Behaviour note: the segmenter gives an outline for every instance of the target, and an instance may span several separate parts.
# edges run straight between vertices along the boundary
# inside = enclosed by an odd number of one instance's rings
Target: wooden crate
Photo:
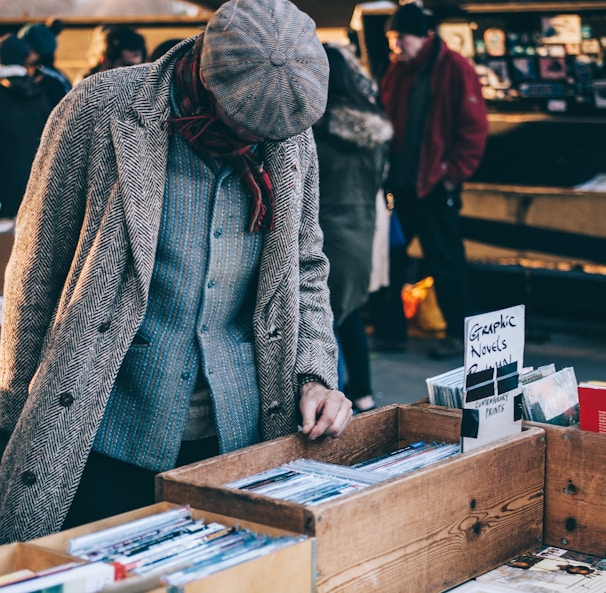
[[[396,450],[418,440],[459,442],[460,418],[448,412],[401,405],[392,405],[357,416],[340,438],[311,441],[300,435],[291,435],[160,474],[157,478],[157,499],[200,505],[217,512],[314,536],[317,547],[317,587],[319,592],[438,593],[493,568],[542,541],[543,492],[545,455],[544,431],[534,427],[520,434],[316,506],[301,505],[223,486],[227,482],[269,469],[301,457],[348,465]]]
[[[566,427],[549,424],[524,421],[523,428],[536,427],[545,430],[546,444],[545,495],[544,510],[544,544],[598,556],[606,556],[606,435],[582,430],[578,426]],[[461,410],[434,406],[425,399],[413,405],[461,416]]]
[[[577,427],[564,427],[541,423],[525,422],[525,426],[539,427],[545,430],[547,446],[546,457],[545,509],[544,524],[544,540],[546,544],[600,556],[606,556],[606,435],[582,430]]]
[[[309,538],[261,557],[234,566],[183,587],[183,593],[273,593],[309,593],[314,591],[315,555],[315,540]],[[69,540],[76,537],[164,511],[176,505],[170,503],[162,502],[153,505],[50,535],[33,541],[37,546],[55,552],[67,552]],[[217,521],[227,525],[237,524],[257,532],[275,535],[288,534],[285,530],[249,521],[237,520],[229,516],[192,508],[192,517],[203,518],[208,522]],[[129,590],[141,591],[140,587],[134,586],[134,580],[138,577],[131,577]],[[165,593],[167,588],[155,588],[152,593]]]

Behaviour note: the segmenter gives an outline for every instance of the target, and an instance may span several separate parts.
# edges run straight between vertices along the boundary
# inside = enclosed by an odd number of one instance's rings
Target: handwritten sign
[[[513,307],[467,318],[465,322],[465,342],[463,412],[463,420],[461,430],[461,440],[462,450],[467,451],[506,436],[520,432],[521,428],[521,393],[519,381],[519,374],[523,366],[523,359],[525,328],[525,309],[523,305]]]
[[[465,376],[491,368],[497,368],[517,362],[517,373],[522,370],[525,333],[525,308],[523,304],[513,307],[465,318],[465,354],[464,358]]]

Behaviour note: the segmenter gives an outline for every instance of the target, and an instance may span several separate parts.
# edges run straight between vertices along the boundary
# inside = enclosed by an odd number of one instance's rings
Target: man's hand
[[[336,437],[340,435],[349,423],[352,417],[352,403],[342,392],[329,389],[319,382],[310,382],[304,384],[301,388],[300,408],[302,416],[302,433],[308,435],[309,439],[313,440],[323,435]]]

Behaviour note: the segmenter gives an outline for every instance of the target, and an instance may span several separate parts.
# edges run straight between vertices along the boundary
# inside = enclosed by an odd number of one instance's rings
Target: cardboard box
[[[314,589],[315,557],[315,543],[312,537],[261,557],[234,566],[184,586],[183,593],[271,593],[311,593]],[[67,552],[69,540],[73,538],[167,510],[175,505],[164,502],[156,504],[34,540],[37,547],[58,553]],[[192,516],[210,521],[217,521],[230,526],[236,524],[260,533],[275,535],[284,535],[286,531],[249,521],[235,520],[231,517],[198,509],[192,509]],[[139,587],[134,584],[136,576],[129,579],[129,593],[151,589],[148,587]],[[162,593],[166,591],[165,587],[152,589],[154,593]]]
[[[340,438],[311,441],[300,435],[290,435],[157,475],[157,499],[202,506],[217,512],[314,536],[317,547],[317,591],[324,592],[438,593],[495,567],[521,552],[540,543],[542,539],[543,496],[545,452],[544,431],[534,427],[525,432],[315,506],[307,506],[226,487],[225,483],[301,458],[349,465],[394,451],[418,440],[459,442],[460,418],[448,412],[412,406],[392,405],[357,416]]]
[[[598,556],[606,556],[606,434],[583,431],[576,427],[565,427],[540,423],[524,422],[525,426],[539,427],[545,430],[547,447],[546,458],[545,508],[544,527],[544,543]]]

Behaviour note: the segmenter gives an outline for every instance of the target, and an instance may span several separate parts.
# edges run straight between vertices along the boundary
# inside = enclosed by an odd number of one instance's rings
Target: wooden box
[[[315,537],[317,548],[317,587],[320,592],[438,593],[493,568],[542,541],[542,529],[545,446],[543,430],[536,428],[489,445],[315,506],[306,506],[226,487],[225,483],[301,458],[349,465],[396,450],[418,440],[459,442],[460,419],[449,413],[412,406],[392,405],[357,416],[340,438],[311,441],[300,435],[290,435],[157,475],[157,498],[204,508]]]
[[[555,546],[598,556],[606,556],[606,435],[582,430],[578,426],[566,427],[543,423],[524,421],[523,428],[538,427],[545,431],[546,453],[544,519],[543,544]],[[421,400],[413,405],[440,411],[460,418],[461,410],[430,405],[428,400]]]
[[[545,431],[547,447],[546,456],[545,508],[544,525],[544,543],[577,551],[600,556],[606,556],[606,434],[583,431],[576,427],[565,427],[541,423],[525,422],[525,426],[540,427]]]
[[[183,593],[272,593],[309,593],[314,591],[315,555],[315,542],[312,537],[266,555],[231,567],[189,584],[183,587]],[[162,502],[153,505],[60,532],[35,540],[35,546],[59,553],[67,552],[69,539],[118,525],[146,516],[161,512],[175,506],[169,503]],[[228,516],[192,508],[192,516],[210,521],[217,521],[227,525],[237,524],[257,532],[275,535],[285,535],[285,530],[255,523],[250,521],[236,520]],[[156,593],[165,593],[167,589],[163,587],[146,586],[146,580],[135,576],[129,579],[129,593],[152,590]],[[134,584],[136,578],[140,578],[141,584]]]

